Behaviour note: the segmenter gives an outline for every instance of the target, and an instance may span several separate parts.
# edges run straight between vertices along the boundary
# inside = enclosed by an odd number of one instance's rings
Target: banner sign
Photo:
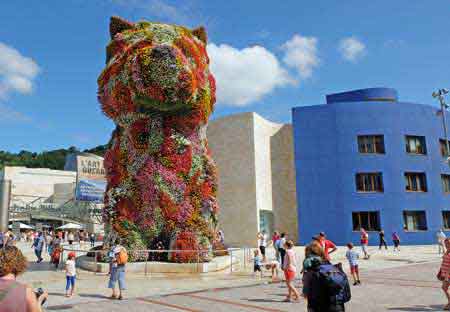
[[[106,188],[106,181],[98,180],[78,180],[76,191],[76,200],[81,201],[86,201],[97,202],[102,203],[104,195]]]

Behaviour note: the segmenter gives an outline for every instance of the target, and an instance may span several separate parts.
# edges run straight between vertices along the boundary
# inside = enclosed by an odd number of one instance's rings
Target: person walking
[[[293,301],[298,302],[300,298],[300,295],[293,283],[294,283],[295,278],[297,270],[296,265],[297,267],[296,260],[296,256],[295,252],[293,248],[294,244],[292,240],[288,240],[285,244],[285,248],[286,252],[282,267],[284,272],[286,283],[288,290],[288,294],[285,300],[287,302],[291,302]]]
[[[276,258],[278,262],[279,260],[279,254],[278,250],[277,241],[279,240],[280,236],[278,232],[276,231],[274,231],[271,239],[272,241],[272,245],[274,249],[275,253],[275,260]]]
[[[307,312],[341,312],[345,311],[344,302],[338,302],[331,299],[336,297],[334,296],[330,296],[330,291],[328,287],[328,283],[325,283],[320,272],[320,268],[324,265],[329,265],[329,261],[325,257],[324,251],[319,241],[314,239],[305,249],[305,258],[303,262],[303,279],[302,277],[303,287],[302,291],[303,295],[307,300]]]
[[[75,239],[74,235],[72,231],[70,231],[67,236],[67,240],[70,246],[71,245],[72,245]]]
[[[259,272],[260,274],[260,278],[264,277],[263,276],[262,267],[262,263],[260,255],[260,251],[257,249],[255,249],[254,252],[254,259],[253,257],[254,263],[254,274],[256,277],[256,272]]]
[[[355,251],[353,250],[353,246],[354,247],[352,243],[348,243],[347,245],[348,249],[346,253],[346,257],[349,263],[352,277],[354,281],[353,285],[355,286],[359,284],[361,284],[359,275],[359,271],[358,264],[359,254]]]
[[[445,252],[445,244],[444,244],[446,237],[445,232],[444,234],[443,229],[439,229],[436,234],[436,236],[438,247],[438,254],[441,254],[441,250],[443,255]]]
[[[384,244],[384,246],[386,250],[388,249],[387,244],[385,239],[385,235],[384,230],[380,230],[379,233],[379,250],[381,250],[381,249]]]
[[[90,241],[90,246],[93,247],[95,246],[95,234],[92,232],[89,237]]]
[[[286,250],[285,249],[286,237],[286,233],[282,232],[284,233],[281,233],[280,238],[277,242],[278,250],[280,258],[281,267],[283,267]]]
[[[361,228],[360,236],[360,240],[361,248],[364,254],[364,259],[366,259],[366,260],[370,258],[370,256],[368,252],[368,248],[369,236],[367,232],[366,232],[364,228]]]
[[[65,264],[66,280],[66,292],[65,296],[68,297],[72,297],[74,293],[75,288],[76,272],[75,258],[76,256],[75,252],[70,252],[67,259]]]
[[[16,278],[25,272],[27,265],[27,260],[19,249],[14,246],[8,246],[0,249],[0,277],[0,312],[42,312],[42,305],[48,296],[48,293],[44,291],[38,297],[36,294],[30,287],[17,281]]]
[[[331,262],[331,256],[330,258],[331,253],[335,252],[337,249],[336,245],[330,240],[328,240],[325,233],[324,232],[320,232],[318,238],[317,236],[312,239],[318,240],[324,251],[325,258],[326,260]]]
[[[266,255],[267,239],[267,235],[264,229],[263,231],[258,233],[257,236],[258,242],[258,246],[262,256],[262,261],[265,262],[266,262]]]
[[[112,294],[110,298],[112,299],[116,299],[123,300],[123,293],[125,289],[125,267],[128,260],[128,255],[125,247],[121,246],[119,240],[116,240],[115,245],[112,249],[110,253],[111,257],[110,270],[110,277],[108,285],[108,288],[112,289]],[[118,281],[119,287],[119,295],[117,295],[115,287]]]
[[[394,231],[392,234],[392,238],[394,246],[394,251],[400,251],[400,238],[397,232]]]
[[[447,300],[447,304],[443,307],[443,310],[450,310],[450,295],[449,291],[450,281],[450,239],[446,238],[444,241],[444,245],[446,249],[442,258],[442,261],[439,272],[438,271],[437,277],[441,282],[442,280],[442,289],[445,295]]]
[[[42,257],[42,252],[44,244],[43,232],[38,232],[38,234],[34,240],[33,243],[32,248],[34,248],[34,251],[37,258],[37,263],[38,263],[42,262],[43,258]]]

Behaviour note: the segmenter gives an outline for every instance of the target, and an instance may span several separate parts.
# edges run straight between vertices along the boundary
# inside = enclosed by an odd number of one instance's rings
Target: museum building
[[[385,88],[373,88],[328,95],[326,105],[301,106],[293,108],[293,127],[296,173],[298,212],[299,242],[306,245],[318,231],[325,231],[328,237],[341,246],[349,242],[359,243],[360,229],[364,228],[369,231],[371,244],[378,244],[377,230],[383,229],[389,242],[392,232],[397,231],[403,244],[427,244],[435,242],[435,233],[441,227],[450,231],[450,170],[447,162],[448,152],[446,146],[441,113],[436,107],[399,101],[396,90]]]

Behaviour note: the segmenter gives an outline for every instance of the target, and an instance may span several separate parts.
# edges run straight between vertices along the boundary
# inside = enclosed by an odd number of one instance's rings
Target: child
[[[357,259],[359,258],[359,254],[353,250],[353,246],[352,242],[347,244],[348,249],[346,253],[346,257],[349,262],[350,267],[352,276],[354,281],[354,286],[361,284],[359,274],[358,264]]]
[[[263,277],[263,273],[261,267],[261,258],[259,254],[261,252],[257,249],[255,250],[254,251],[254,272],[255,276],[257,271],[261,272],[260,273],[260,277],[262,278]]]
[[[76,271],[75,260],[75,253],[71,251],[68,255],[68,258],[65,264],[66,278],[66,297],[70,297],[73,296],[74,291],[75,287]]]
[[[393,242],[394,246],[394,251],[400,251],[399,247],[400,243],[400,238],[398,234],[396,233],[398,232],[393,232],[392,237]]]
[[[276,282],[279,281],[278,274],[279,276],[279,272],[280,264],[277,260],[274,260],[270,262],[265,264],[266,271],[267,270],[271,270],[271,272],[272,282]]]

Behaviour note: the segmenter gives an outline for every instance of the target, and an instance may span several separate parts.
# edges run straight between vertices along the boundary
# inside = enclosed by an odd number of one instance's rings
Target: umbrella
[[[66,224],[57,228],[58,229],[62,230],[67,229],[82,229],[83,227],[84,226],[77,224],[73,223],[69,223],[67,224]]]
[[[28,225],[23,223],[19,222],[20,229],[33,229],[34,227]],[[12,225],[9,225],[8,228],[12,229]]]

